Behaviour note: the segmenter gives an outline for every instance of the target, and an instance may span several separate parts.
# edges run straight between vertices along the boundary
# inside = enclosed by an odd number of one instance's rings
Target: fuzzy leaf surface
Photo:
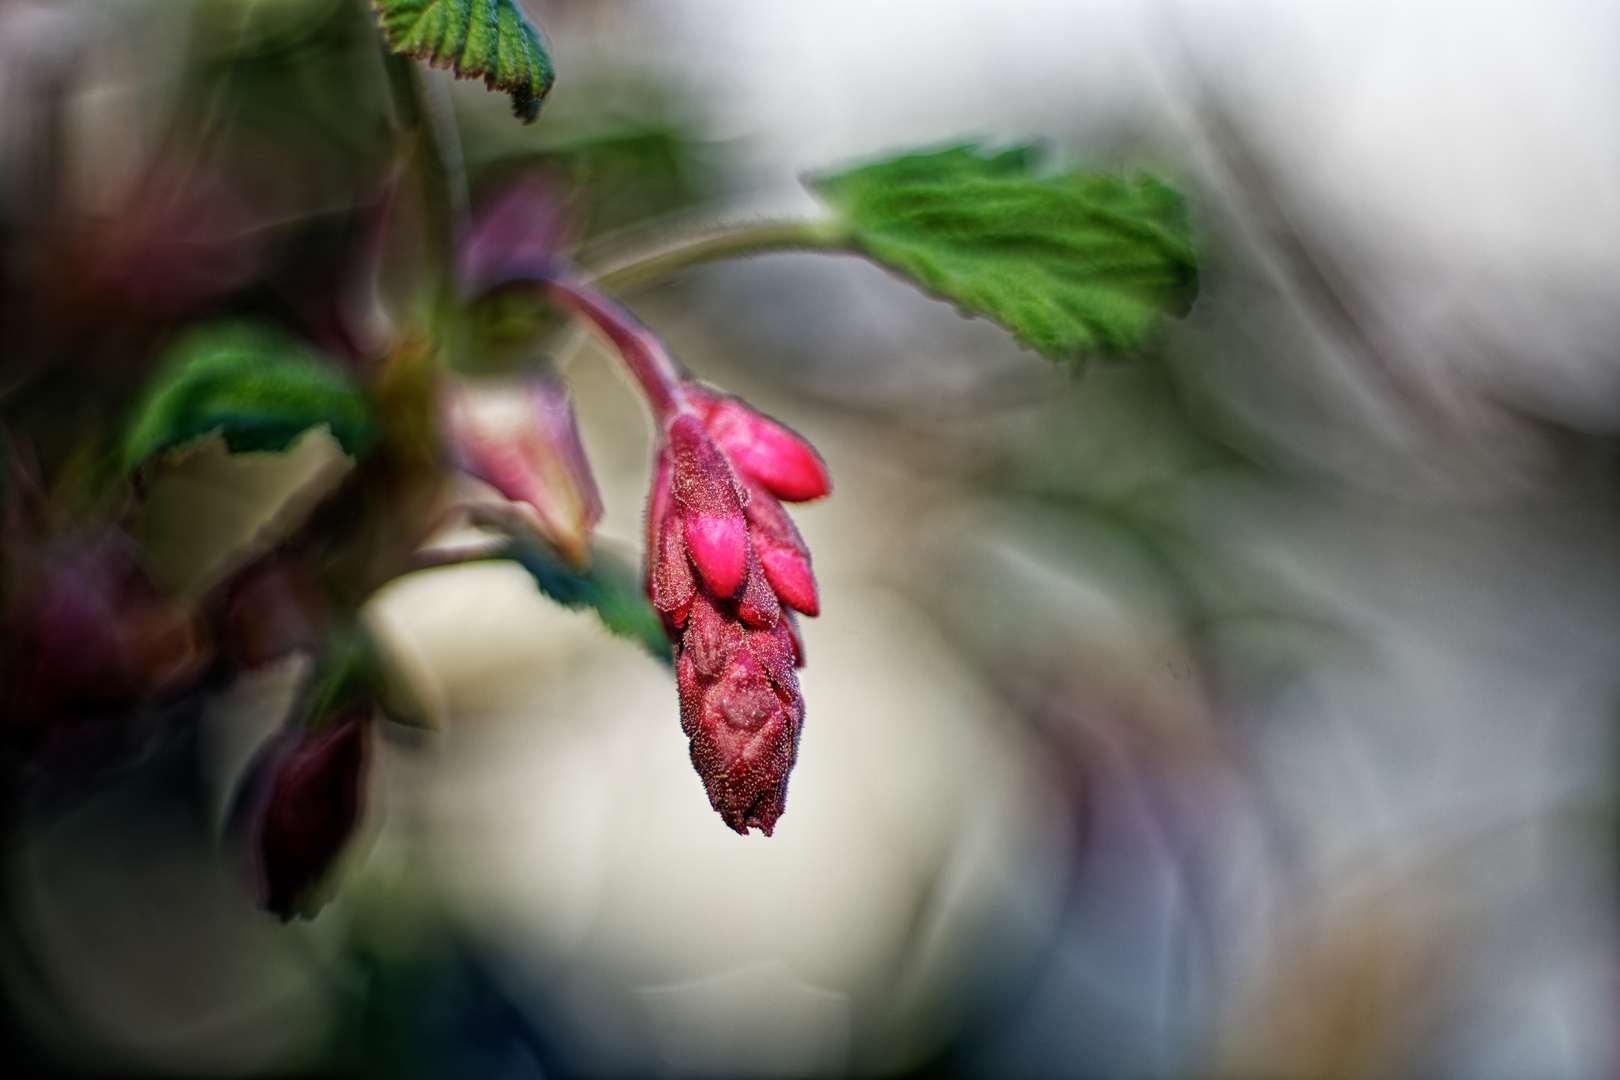
[[[1126,178],[1102,173],[1040,171],[1034,148],[1021,147],[995,152],[971,144],[897,157],[809,180],[810,186],[836,210],[857,251],[969,314],[985,316],[1005,327],[1023,344],[1055,360],[1091,354],[1121,354],[1139,350],[1162,316],[1185,314],[1198,290],[1198,271],[1184,202],[1177,192],[1151,177]]]
[[[175,343],[136,410],[124,441],[123,464],[132,472],[156,455],[219,432],[231,452],[283,451],[307,430],[325,424],[348,455],[364,453],[375,437],[375,423],[366,397],[345,373],[293,338],[267,327],[249,323],[225,323],[200,328]]]
[[[672,663],[670,643],[660,617],[645,596],[639,575],[629,563],[601,547],[595,548],[591,567],[583,572],[568,565],[558,553],[541,541],[533,540],[513,541],[497,553],[520,564],[531,576],[542,593],[572,610],[593,609],[610,632],[634,641],[665,664]]]
[[[515,0],[372,0],[387,46],[394,52],[455,73],[459,79],[482,78],[488,89],[506,91],[511,98],[515,115],[532,124],[555,79],[554,65],[538,33],[527,21]]]

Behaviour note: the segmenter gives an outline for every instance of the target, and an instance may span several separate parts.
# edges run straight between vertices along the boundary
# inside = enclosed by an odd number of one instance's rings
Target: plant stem
[[[544,285],[549,298],[561,307],[588,321],[603,333],[618,350],[646,396],[655,420],[661,426],[680,413],[693,410],[684,391],[682,370],[655,333],[586,275],[560,268]]]
[[[466,235],[470,210],[469,186],[457,121],[448,83],[424,65],[412,65],[418,99],[432,133],[432,139],[444,185],[453,242]]]
[[[588,255],[582,260],[592,271],[602,288],[617,292],[629,291],[706,262],[749,255],[798,250],[836,251],[850,248],[851,238],[847,230],[834,219],[808,221],[774,221],[722,224],[668,241],[651,249],[615,258],[610,256],[595,266]]]

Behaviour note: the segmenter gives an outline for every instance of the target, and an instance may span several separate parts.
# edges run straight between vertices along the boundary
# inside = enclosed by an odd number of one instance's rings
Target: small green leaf
[[[247,323],[222,323],[198,329],[175,343],[136,411],[124,442],[123,463],[132,472],[157,454],[186,445],[215,432],[221,433],[230,452],[283,451],[306,430],[325,424],[345,451],[356,456],[369,447],[376,430],[365,395],[344,374],[298,341],[269,327]]]
[[[835,175],[810,178],[809,185],[835,208],[857,251],[971,314],[987,316],[1012,332],[1019,341],[1053,359],[1139,350],[1162,315],[1184,315],[1198,291],[1197,267],[1183,200],[1175,191],[1148,176],[1130,180],[1105,174],[1037,172],[1034,149],[1023,147],[992,153],[972,144],[885,160]]]
[[[604,625],[613,633],[633,640],[665,664],[672,663],[671,647],[659,615],[646,598],[638,574],[628,562],[599,547],[594,550],[592,567],[582,572],[570,566],[553,550],[535,537],[526,541],[514,540],[495,554],[519,563],[533,578],[542,593],[573,610],[594,609]]]
[[[505,90],[511,98],[515,115],[532,124],[555,79],[553,63],[536,30],[530,26],[514,0],[372,0],[387,45],[393,52],[423,61],[433,67],[453,70],[458,79],[482,78],[491,90]]]

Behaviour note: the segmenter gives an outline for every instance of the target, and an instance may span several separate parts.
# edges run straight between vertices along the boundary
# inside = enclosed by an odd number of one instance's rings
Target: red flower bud
[[[777,497],[790,502],[808,501],[826,496],[831,490],[830,476],[820,456],[809,443],[785,426],[757,412],[739,399],[690,388],[687,392],[703,413],[704,425],[744,480],[753,480]]]
[[[781,619],[782,610],[777,596],[773,591],[763,570],[757,553],[750,548],[748,569],[742,589],[737,598],[737,614],[747,625],[759,627],[772,627]]]
[[[697,581],[687,554],[683,527],[670,490],[670,471],[666,453],[660,453],[658,473],[649,504],[649,559],[647,591],[654,605],[677,627],[684,624],[697,590]]]
[[[783,604],[813,617],[819,613],[819,601],[808,550],[796,528],[776,498],[760,487],[751,485],[745,511],[750,528],[750,535],[767,580]]]
[[[675,502],[680,514],[687,549],[706,587],[718,596],[731,596],[742,583],[747,569],[749,549],[747,527],[736,482],[728,462],[693,414],[678,414],[669,426],[668,441]]]
[[[352,705],[327,720],[320,728],[300,733],[295,743],[272,766],[273,772],[259,824],[256,847],[262,905],[286,921],[298,913],[310,918],[320,907],[319,889],[350,837],[359,818],[369,758],[369,735],[372,707],[369,703]]]

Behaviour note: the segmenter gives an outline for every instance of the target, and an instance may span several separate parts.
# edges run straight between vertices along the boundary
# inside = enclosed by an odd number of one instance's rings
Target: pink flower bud
[[[749,547],[747,526],[737,485],[728,463],[695,416],[678,414],[667,429],[675,501],[679,510],[687,549],[706,587],[717,596],[731,596],[742,583],[747,569]]]
[[[703,411],[705,427],[744,479],[755,481],[780,499],[792,502],[808,501],[827,495],[831,489],[830,477],[820,455],[803,439],[785,426],[757,412],[739,399],[692,388],[687,392]]]
[[[566,558],[578,565],[588,565],[590,536],[602,512],[602,504],[578,432],[566,387],[555,376],[537,376],[526,380],[522,387],[474,388],[465,384],[447,397],[444,426],[456,461],[465,471],[496,488],[505,498],[532,511],[536,528],[551,541]]]
[[[360,815],[369,757],[369,735],[372,707],[369,702],[349,706],[316,729],[302,732],[275,764],[258,829],[256,848],[262,906],[287,921],[298,913],[310,918],[320,906],[319,889],[352,834]]]
[[[813,617],[819,613],[819,601],[808,550],[795,526],[775,497],[757,486],[751,486],[745,512],[750,528],[750,535],[767,580],[783,604]]]

